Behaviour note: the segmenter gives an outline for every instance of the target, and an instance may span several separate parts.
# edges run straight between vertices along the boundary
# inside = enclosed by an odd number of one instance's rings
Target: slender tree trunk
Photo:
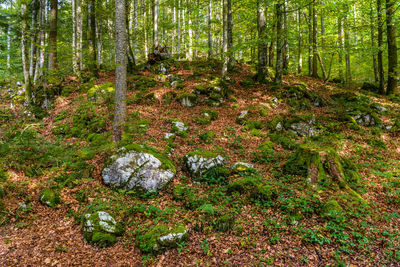
[[[7,69],[10,70],[11,68],[11,23],[9,23],[7,27]]]
[[[39,44],[38,59],[36,63],[36,65],[34,77],[34,84],[36,84],[36,82],[39,78],[39,77],[43,75],[43,71],[45,58],[45,20],[46,20],[45,16],[46,4],[46,0],[40,0],[40,6],[39,27],[39,37],[38,35],[39,40]]]
[[[301,15],[301,11],[299,10],[297,14],[298,24],[298,74],[301,75],[302,75],[303,70],[303,62],[302,49],[303,43],[302,24]]]
[[[318,21],[317,18],[317,14],[315,6],[315,4],[313,4],[313,26],[312,24],[313,29],[312,40],[313,58],[312,76],[316,78],[318,78],[318,68],[317,41],[317,25]]]
[[[75,0],[76,2],[76,26],[77,50],[77,58],[78,70],[81,71],[83,70],[83,23],[82,4],[82,0]]]
[[[187,57],[189,61],[191,61],[193,56],[193,33],[192,16],[193,16],[192,13],[188,7],[188,14],[187,12],[188,22],[188,28],[189,38],[189,49],[187,53]],[[190,7],[191,5],[190,0],[187,0],[187,6]]]
[[[30,55],[29,60],[30,58],[29,69],[29,74],[32,78],[34,75],[35,69],[36,63],[37,40],[37,36],[38,34],[37,27],[37,18],[38,10],[40,6],[38,0],[33,0],[32,3],[32,8],[31,35],[31,42]]]
[[[153,44],[154,48],[158,47],[159,45],[158,27],[159,6],[159,0],[152,0],[154,1],[153,4]]]
[[[130,23],[129,18],[130,10],[130,6],[127,2],[126,13],[126,22],[127,30],[126,28],[127,36],[127,46],[128,68],[128,72],[132,74],[136,66],[136,64],[132,47],[131,42],[131,36],[129,27]]]
[[[57,68],[57,30],[58,10],[58,0],[50,0],[50,10],[51,8],[50,17],[50,33],[49,54],[49,70],[53,70]]]
[[[386,16],[387,32],[388,54],[388,79],[387,92],[386,90],[387,95],[394,94],[398,94],[398,57],[396,37],[395,18],[394,20],[395,6],[396,0],[386,0]]]
[[[233,18],[231,4],[231,0],[227,0],[227,20],[228,48],[228,57],[229,55],[228,64],[228,69],[231,70],[232,70],[235,64],[235,59],[233,51],[232,53],[233,43]]]
[[[262,0],[258,0],[257,3],[257,8],[258,42],[258,55],[257,76],[257,80],[260,82],[264,83],[266,80],[267,55],[268,49],[266,31],[266,11],[265,4]]]
[[[91,53],[91,60],[90,65],[91,71],[95,77],[98,77],[97,56],[97,41],[96,30],[96,0],[91,0],[90,3],[90,7],[88,8],[90,21],[89,23],[90,31],[90,43],[89,41],[90,47],[89,49]]]
[[[283,51],[284,42],[282,34],[284,21],[283,20],[283,5],[282,0],[278,0],[276,7],[277,30],[277,36],[276,34],[277,42],[277,47],[276,66],[276,70],[274,83],[279,86],[283,85],[282,84],[283,60]]]
[[[222,0],[223,2],[223,37],[222,39],[223,43],[222,47],[223,49],[222,54],[223,58],[222,77],[225,78],[227,77],[228,67],[229,62],[228,49],[229,44],[228,35],[228,0]]]
[[[385,92],[384,84],[385,82],[383,64],[383,27],[382,8],[382,4],[381,0],[377,0],[377,4],[378,22],[378,61],[379,91],[382,94],[386,93]]]
[[[339,78],[342,82],[344,80],[343,75],[343,33],[342,35],[343,31],[342,17],[340,15],[338,18],[338,44],[339,50],[338,54],[339,72]]]
[[[212,56],[213,49],[212,44],[212,28],[211,24],[212,16],[212,0],[209,0],[208,7],[208,14],[207,18],[208,28],[208,58],[210,59]]]
[[[102,44],[103,34],[103,21],[102,16],[97,16],[96,23],[96,36],[97,56],[97,69],[100,70],[102,63],[102,52],[103,48]],[[102,1],[99,1],[97,7],[99,11],[98,10],[97,14],[101,14],[103,11],[103,6]]]
[[[178,2],[178,8],[177,13],[178,11],[177,22],[177,46],[178,60],[180,60],[181,56],[181,0],[177,0]]]
[[[24,77],[25,85],[25,91],[26,101],[29,105],[31,102],[31,93],[32,95],[31,86],[29,72],[27,57],[26,45],[27,23],[27,5],[26,0],[22,0],[21,3],[21,15],[22,19],[21,32],[21,45],[22,61]]]
[[[370,25],[371,37],[371,44],[372,52],[373,66],[374,80],[376,84],[377,84],[379,80],[378,75],[378,71],[376,55],[375,50],[375,36],[374,25],[373,6],[371,2],[370,9],[370,19],[371,27]]]
[[[313,41],[313,25],[312,21],[313,13],[312,5],[310,5],[308,11],[308,70],[309,76],[312,76],[313,58],[313,45],[312,47]]]
[[[285,0],[284,3],[284,9],[283,13],[284,21],[284,28],[283,32],[284,32],[283,36],[284,40],[283,52],[283,73],[287,74],[288,73],[289,63],[289,44],[288,40],[289,30],[288,20],[287,7],[287,0]]]
[[[126,114],[126,98],[127,76],[127,46],[126,15],[126,4],[125,0],[115,0],[115,21],[116,43],[116,69],[115,92],[115,110],[113,126],[113,141],[117,143],[121,140]]]
[[[76,4],[77,0],[72,0],[72,29],[73,27],[72,34],[72,60],[73,72],[76,73],[78,72],[77,50],[77,23],[76,8]]]
[[[346,70],[346,83],[348,86],[351,82],[351,71],[350,52],[350,34],[348,18],[347,17],[347,13],[344,18],[345,30],[345,38],[344,36],[345,42],[345,52]]]

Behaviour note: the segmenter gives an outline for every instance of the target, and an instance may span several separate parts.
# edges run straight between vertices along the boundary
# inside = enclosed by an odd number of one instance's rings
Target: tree
[[[22,0],[21,3],[21,15],[22,19],[21,36],[21,42],[22,64],[24,76],[26,101],[29,105],[31,102],[31,93],[32,95],[31,86],[31,82],[29,72],[26,47],[27,46],[26,42],[27,26],[27,2],[26,0]]]
[[[154,48],[158,47],[159,45],[158,27],[159,6],[158,0],[152,0],[154,1],[153,4],[153,44]]]
[[[282,34],[283,30],[283,6],[284,4],[280,1],[282,0],[278,0],[277,4],[276,5],[276,15],[277,25],[276,29],[277,33],[276,36],[277,42],[276,40],[277,45],[276,66],[275,77],[274,82],[277,86],[281,86],[282,84],[283,60],[283,49],[284,43]]]
[[[317,17],[317,13],[315,5],[315,3],[313,3],[312,6],[312,49],[313,53],[312,64],[312,76],[316,78],[318,78],[318,68],[317,41],[317,24],[318,22]]]
[[[378,66],[379,90],[380,94],[384,94],[385,92],[384,84],[385,82],[383,64],[383,29],[382,8],[382,4],[381,0],[377,0],[377,4],[378,22],[377,21],[378,27]]]
[[[396,0],[386,0],[386,16],[387,32],[388,54],[388,79],[387,90],[386,92],[388,95],[398,93],[398,69],[397,71],[398,65],[398,59],[397,48],[396,33],[395,22],[394,18],[395,6]]]
[[[113,128],[113,141],[117,143],[121,140],[123,128],[124,123],[126,115],[126,99],[127,77],[127,46],[126,15],[126,0],[115,0],[115,16],[116,48],[115,52],[116,56],[116,65],[115,88],[115,106]]]
[[[222,49],[223,57],[222,76],[224,78],[226,78],[228,70],[229,59],[228,54],[228,41],[229,43],[228,36],[228,0],[222,0],[223,2],[223,35],[222,42],[223,40]]]
[[[53,70],[57,68],[57,30],[58,10],[58,0],[50,0],[50,24],[49,45],[49,70]]]
[[[265,82],[266,80],[267,55],[268,51],[267,38],[266,17],[265,15],[266,11],[265,4],[262,0],[258,0],[257,3],[257,18],[258,24],[257,22],[258,28],[258,55],[257,76],[257,80],[260,82]]]

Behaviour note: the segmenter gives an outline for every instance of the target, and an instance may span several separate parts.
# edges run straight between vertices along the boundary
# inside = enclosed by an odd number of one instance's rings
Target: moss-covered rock
[[[85,103],[80,105],[77,110],[73,116],[73,126],[71,129],[71,134],[76,137],[82,137],[86,136],[91,133],[101,133],[106,131],[106,121],[102,118],[101,118],[96,110],[94,105],[90,103]]]
[[[268,122],[268,127],[270,130],[280,132],[284,130],[284,120],[282,116],[278,115],[272,119],[272,120]]]
[[[187,154],[184,157],[184,162],[186,170],[188,171],[192,179],[197,180],[197,181],[201,180],[205,177],[203,176],[219,175],[224,172],[219,168],[225,168],[225,159],[221,156],[216,153],[211,151],[198,150]]]
[[[292,107],[296,110],[306,110],[311,108],[311,106],[320,107],[326,105],[326,101],[318,94],[309,90],[308,89],[306,84],[297,84],[290,86],[286,86],[283,90],[280,96],[281,98],[285,98],[288,105]]]
[[[140,191],[151,192],[163,189],[172,179],[175,176],[176,168],[172,161],[165,155],[157,150],[144,145],[136,144],[132,144],[123,148],[115,155],[110,158],[109,162],[105,164],[105,167],[102,172],[103,181],[104,183],[113,187],[122,188],[129,190],[135,189]]]
[[[246,89],[250,89],[255,87],[255,82],[252,77],[246,77],[241,81],[239,82],[242,87]]]
[[[185,242],[188,238],[188,232],[185,226],[179,225],[173,227],[169,227],[165,225],[158,225],[151,228],[145,232],[141,232],[136,235],[136,245],[142,252],[155,254],[160,253],[168,249],[177,247],[180,243]]]
[[[136,93],[132,100],[130,101],[135,104],[150,105],[156,103],[157,100],[155,96],[154,92],[147,93],[145,92],[139,91],[141,92]]]
[[[343,211],[343,210],[339,204],[336,200],[332,200],[327,202],[322,206],[320,216],[324,218],[331,219],[336,219],[334,220],[342,219],[344,214]]]
[[[200,138],[204,143],[209,144],[213,142],[216,136],[215,132],[211,131],[206,131],[208,132],[205,132],[199,135]]]
[[[123,225],[117,222],[112,215],[104,211],[97,211],[91,214],[85,214],[83,220],[83,233],[85,240],[92,244],[96,246],[102,247],[106,247],[114,245],[118,241],[118,237],[122,235],[124,231]]]
[[[272,187],[268,185],[259,185],[254,188],[254,189],[250,191],[249,198],[250,201],[258,203],[266,203],[272,200],[275,194],[275,193]]]
[[[261,184],[261,180],[259,177],[255,177],[249,176],[251,177],[245,177],[241,179],[235,181],[228,184],[227,189],[228,193],[232,194],[233,193],[238,192],[239,194],[243,194],[249,192],[259,185]]]
[[[173,190],[173,196],[175,200],[182,202],[185,208],[190,210],[194,210],[198,208],[204,204],[205,202],[204,197],[203,199],[196,188],[189,187],[184,185],[179,184],[175,186]]]
[[[289,132],[290,133],[270,133],[269,135],[270,139],[272,142],[282,146],[284,148],[289,150],[293,150],[297,148],[298,147],[298,143],[296,141],[294,134]]]
[[[66,136],[70,134],[71,130],[70,131],[70,126],[66,124],[57,124],[59,125],[55,125],[52,129],[53,134],[55,135],[62,136]]]
[[[237,162],[231,167],[231,171],[233,174],[244,173],[250,173],[256,171],[253,164],[251,164],[243,162]]]
[[[177,97],[177,93],[173,91],[170,91],[168,92],[163,95],[163,100],[166,105],[167,105],[171,104],[174,100],[175,101]]]
[[[299,175],[307,178],[307,182],[311,184],[316,184],[325,181],[336,183],[342,188],[347,187],[347,182],[358,180],[354,177],[359,177],[358,172],[354,164],[349,164],[350,161],[339,156],[336,151],[330,148],[325,148],[309,145],[301,145],[293,155],[292,155],[282,168],[287,174]]]
[[[171,132],[181,137],[186,138],[188,137],[188,134],[189,128],[186,123],[181,122],[177,121],[172,121]]]
[[[49,188],[44,188],[46,189],[43,189],[39,196],[39,199],[41,203],[50,207],[55,208],[57,207],[60,202],[60,196],[59,192]]]
[[[198,98],[197,95],[188,93],[183,93],[177,96],[177,101],[184,107],[193,107],[197,105]]]
[[[153,79],[149,77],[143,76],[134,76],[130,82],[130,87],[129,85],[128,89],[131,90],[146,92],[151,88],[155,87],[157,84],[157,82]]]

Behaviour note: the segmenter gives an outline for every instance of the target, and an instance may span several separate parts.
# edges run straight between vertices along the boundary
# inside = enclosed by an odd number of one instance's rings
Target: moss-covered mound
[[[358,183],[361,179],[356,166],[346,159],[340,156],[332,148],[322,148],[310,145],[301,145],[293,155],[288,160],[283,167],[284,172],[294,175],[299,175],[307,178],[307,182],[311,184],[317,184],[321,182],[332,182],[337,184],[342,188],[346,187],[348,183]]]
[[[45,188],[40,194],[39,199],[41,203],[50,207],[55,208],[57,207],[60,202],[60,196],[59,192],[49,188]]]
[[[101,85],[96,85],[88,90],[87,95],[88,99],[94,101],[111,101],[115,93],[115,87],[113,83],[109,82]]]
[[[326,101],[318,94],[309,90],[305,84],[298,84],[291,86],[286,86],[280,95],[280,97],[286,99],[286,103],[297,111],[300,110],[309,110],[312,106],[316,107],[320,107],[326,105]]]
[[[185,168],[190,175],[192,179],[199,181],[205,181],[213,183],[217,183],[221,180],[225,180],[226,177],[230,175],[230,170],[225,167],[225,160],[223,157],[212,151],[198,150],[191,152],[184,156],[184,160]]]
[[[122,235],[124,231],[124,227],[114,219],[115,218],[108,213],[103,211],[98,211],[91,214],[85,214],[83,224],[83,233],[85,240],[94,245],[102,247],[112,246],[114,244],[118,241],[118,236]]]
[[[172,248],[178,247],[179,244],[185,242],[188,238],[188,232],[185,226],[179,225],[173,227],[169,227],[165,225],[158,225],[153,227],[146,231],[139,232],[136,236],[136,244],[138,248],[142,251],[146,253],[151,253],[156,254],[166,250]]]

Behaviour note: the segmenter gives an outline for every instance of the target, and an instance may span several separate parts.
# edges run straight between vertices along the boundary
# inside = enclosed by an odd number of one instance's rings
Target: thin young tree
[[[378,67],[379,91],[380,95],[385,93],[384,83],[385,83],[384,71],[383,66],[383,28],[382,7],[382,0],[377,0],[377,17],[378,23],[377,21],[378,29],[378,53],[377,57],[378,63]]]
[[[116,66],[115,89],[115,106],[113,128],[113,141],[117,143],[121,140],[126,114],[126,99],[127,77],[127,46],[126,15],[126,0],[115,0],[115,36],[116,48],[115,52],[116,56]]]
[[[398,65],[398,54],[397,49],[396,32],[394,15],[395,11],[395,6],[396,0],[386,0],[386,18],[387,32],[388,54],[388,82],[386,91],[387,95],[394,94],[398,93],[398,69],[397,71]]]
[[[222,48],[223,60],[222,73],[222,77],[225,78],[227,77],[228,67],[229,62],[228,51],[228,4],[228,0],[222,0],[223,4],[223,32],[222,43],[223,41]]]
[[[257,0],[257,15],[258,37],[258,53],[257,76],[257,80],[260,82],[264,83],[266,80],[267,54],[268,52],[267,38],[266,33],[267,35],[266,20],[266,13],[265,2],[261,0]]]
[[[53,70],[57,68],[57,30],[58,10],[58,0],[50,0],[50,26],[49,47],[49,70]]]
[[[283,25],[284,21],[283,16],[283,5],[282,0],[278,0],[277,4],[276,5],[276,17],[277,25],[276,29],[277,49],[275,75],[274,83],[278,86],[282,85],[283,63],[283,50],[284,42],[282,34],[283,36]]]

